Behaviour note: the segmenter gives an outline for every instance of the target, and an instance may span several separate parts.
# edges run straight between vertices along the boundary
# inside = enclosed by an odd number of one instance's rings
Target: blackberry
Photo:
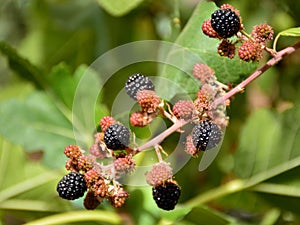
[[[107,128],[104,134],[104,141],[107,147],[108,148],[114,150],[120,150],[125,149],[126,146],[128,146],[130,139],[130,133],[129,129],[124,126],[120,124],[113,124]]]
[[[86,182],[83,175],[77,172],[71,172],[63,177],[59,182],[56,189],[60,197],[69,200],[73,200],[82,197],[87,189]]]
[[[144,90],[153,90],[155,89],[154,85],[151,80],[147,77],[139,73],[138,73],[129,77],[125,85],[125,89],[127,94],[132,98],[136,100],[136,96],[139,91]]]
[[[214,123],[210,121],[206,120],[205,120],[195,126],[192,132],[192,137],[193,143],[197,150],[199,150],[203,151],[208,150],[214,147],[221,141],[222,135],[220,130],[218,126]]]
[[[173,210],[178,201],[179,197],[180,197],[181,191],[180,187],[175,183],[170,181],[171,182],[166,182],[163,184],[153,187],[152,190],[153,199],[154,199],[158,207],[165,210]]]
[[[225,9],[220,9],[215,11],[211,16],[211,24],[212,28],[216,31],[219,36],[223,38],[228,38],[236,34],[240,29],[241,25],[239,16],[234,12],[230,9],[229,8]]]

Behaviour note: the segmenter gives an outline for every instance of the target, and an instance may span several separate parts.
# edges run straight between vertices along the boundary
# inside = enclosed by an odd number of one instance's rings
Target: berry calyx
[[[73,200],[82,197],[87,189],[86,183],[83,175],[77,172],[71,172],[63,177],[59,182],[56,189],[60,197],[69,200]]]
[[[164,182],[166,183],[159,185],[152,188],[152,192],[153,198],[155,201],[158,207],[165,210],[173,210],[178,202],[178,200],[181,194],[181,189],[175,182],[171,181],[167,182]]]
[[[241,26],[240,19],[238,15],[233,11],[229,8],[225,8],[227,9],[220,9],[215,11],[211,16],[211,25],[218,35],[219,36],[223,38],[227,38],[231,37],[236,34],[240,30]]]
[[[139,91],[146,90],[153,90],[155,89],[154,85],[151,80],[147,77],[139,73],[138,73],[129,77],[125,85],[125,89],[127,94],[132,98],[135,100],[136,100],[136,96]]]
[[[120,150],[124,149],[129,145],[130,137],[130,133],[129,129],[124,126],[120,124],[113,124],[107,128],[104,134],[104,141],[107,147],[108,148],[114,150]]]
[[[225,39],[219,44],[218,49],[218,54],[221,56],[227,57],[231,59],[235,56],[235,45]]]
[[[193,143],[197,150],[199,150],[203,151],[211,149],[217,145],[221,140],[222,138],[222,134],[218,126],[214,123],[208,120],[206,120],[201,122],[194,127],[191,136],[192,134]]]
[[[85,208],[88,210],[92,210],[96,208],[97,208],[97,207],[101,202],[96,198],[98,197],[94,195],[94,192],[90,191],[86,194],[86,195],[83,203]]]
[[[148,113],[152,113],[156,112],[157,109],[160,103],[160,99],[156,94],[154,91],[150,90],[141,90],[136,94],[136,98],[143,111]]]

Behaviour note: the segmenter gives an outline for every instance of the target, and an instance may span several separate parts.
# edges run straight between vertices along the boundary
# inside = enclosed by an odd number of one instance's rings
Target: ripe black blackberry
[[[239,16],[229,8],[225,8],[227,9],[220,9],[215,11],[211,16],[211,24],[212,28],[216,31],[219,36],[223,38],[228,38],[234,35],[240,30],[241,24]]]
[[[129,77],[125,85],[125,89],[127,94],[132,98],[136,100],[137,91],[138,92],[142,90],[153,90],[155,89],[154,85],[151,80],[147,77],[139,73],[138,73]]]
[[[71,172],[63,177],[59,182],[57,185],[57,189],[56,189],[60,197],[69,200],[73,200],[82,197],[87,189],[86,182],[83,175],[77,172]]]
[[[208,150],[214,147],[220,142],[222,138],[222,134],[218,126],[214,123],[208,120],[205,120],[195,126],[192,132],[192,137],[193,143],[197,150],[199,150],[203,151]]]
[[[120,150],[125,149],[125,147],[129,145],[130,139],[130,133],[129,129],[122,125],[115,123],[117,124],[113,124],[107,128],[104,134],[104,141],[107,147],[108,148],[114,150]]]
[[[180,197],[181,191],[180,187],[175,183],[171,181],[168,181],[163,184],[153,187],[152,190],[153,199],[154,199],[158,207],[165,210],[173,210],[178,201],[179,197]]]

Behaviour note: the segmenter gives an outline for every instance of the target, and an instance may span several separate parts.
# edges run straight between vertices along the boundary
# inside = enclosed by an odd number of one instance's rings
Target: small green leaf
[[[60,99],[71,111],[75,91],[76,87],[76,84],[73,78],[69,68],[63,63],[61,63],[52,68],[51,73],[47,76],[48,84],[51,86],[52,92],[54,95],[55,99]]]
[[[291,28],[280,32],[280,35],[283,36],[288,36],[299,37],[300,35],[300,27],[294,27],[296,28]]]
[[[98,0],[99,5],[104,8],[107,12],[114,16],[121,16],[129,12],[138,6],[143,0],[133,0],[127,1],[129,0],[113,0],[115,1],[107,0]]]
[[[273,45],[273,50],[276,50],[276,46],[279,38],[281,37],[279,36],[285,36],[296,37],[300,37],[300,27],[296,27],[294,28],[290,28],[286,30],[282,31],[279,33],[277,35],[274,40]]]

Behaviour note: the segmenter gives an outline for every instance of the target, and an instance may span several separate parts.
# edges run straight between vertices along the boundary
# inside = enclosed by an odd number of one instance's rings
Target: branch
[[[299,48],[300,48],[300,42],[299,42],[294,45],[295,46],[288,47],[280,51],[263,66],[250,75],[250,76],[234,88],[228,92],[223,96],[214,100],[212,104],[212,108],[216,107],[220,104],[224,104],[227,99],[238,93],[243,91],[246,86],[257,78],[271,67],[278,63],[280,61],[286,56],[289,55],[294,52]]]
[[[181,120],[177,120],[173,125],[163,132],[154,138],[150,140],[150,141],[139,147],[138,147],[136,151],[139,152],[151,147],[155,146],[161,143],[163,140],[174,132],[181,128],[183,126],[190,122],[191,121]]]

